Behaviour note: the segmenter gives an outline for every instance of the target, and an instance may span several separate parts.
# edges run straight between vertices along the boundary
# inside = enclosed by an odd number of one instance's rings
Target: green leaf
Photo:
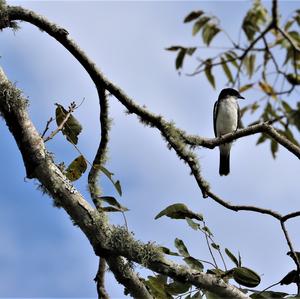
[[[165,50],[170,51],[177,51],[183,49],[183,47],[181,46],[170,46],[172,47],[165,48]]]
[[[112,177],[113,177],[114,173],[110,172],[109,170],[102,166],[98,165],[94,165],[94,168],[99,169],[100,169],[102,173],[103,172],[112,183],[114,186],[119,195],[122,196],[122,190],[121,185],[119,180],[118,180],[115,182]]]
[[[200,225],[189,218],[187,217],[185,218],[188,224],[192,229],[197,230],[200,228]]]
[[[233,78],[230,70],[224,58],[222,56],[221,58],[221,63],[223,70],[227,77],[230,82],[233,82]]]
[[[252,115],[260,106],[258,103],[259,102],[255,102],[250,106],[251,110]]]
[[[207,270],[207,274],[211,274],[216,276],[218,277],[222,277],[226,274],[225,273],[224,271],[220,269],[215,269],[215,268],[213,269],[209,269]]]
[[[289,141],[290,139],[290,141],[298,146],[299,146],[299,145],[298,141],[294,138],[292,131],[288,128],[286,128],[283,134]],[[300,261],[300,258],[299,259]]]
[[[208,234],[209,236],[213,236],[212,232],[210,230],[207,226],[204,226],[201,230]]]
[[[187,23],[192,21],[198,18],[199,17],[204,14],[204,12],[200,10],[198,11],[193,11],[187,15],[184,19],[184,23]]]
[[[246,35],[249,41],[253,40],[256,33],[260,31],[260,26],[266,23],[266,22],[268,18],[268,13],[266,9],[261,3],[260,1],[254,1],[253,3],[253,7],[248,11],[243,21],[242,28]]]
[[[128,211],[128,209],[120,204],[114,197],[108,196],[103,196],[98,198],[100,199],[100,200],[105,202],[120,209],[120,210],[127,211]]]
[[[264,81],[260,81],[259,84],[260,87],[262,91],[263,91],[268,95],[274,97],[272,98],[276,98],[277,97],[275,92],[271,86],[266,82]]]
[[[289,114],[293,112],[293,110],[290,106],[286,101],[282,101],[281,103],[286,113]]]
[[[281,279],[280,284],[283,285],[288,285],[292,283],[296,283],[299,282],[299,277],[296,270],[293,270],[291,271]]]
[[[264,142],[269,138],[268,135],[262,133],[258,139],[256,143],[256,145],[258,145]]]
[[[167,285],[166,286],[166,290],[169,294],[174,295],[182,294],[187,292],[191,286],[192,285],[188,283],[184,283],[177,281],[175,281]]]
[[[238,267],[239,267],[239,263],[237,259],[234,255],[228,248],[225,248],[225,252],[226,254],[234,264]]]
[[[266,113],[268,117],[270,116],[275,118],[279,117],[278,116],[276,112],[270,103],[269,101],[268,104],[266,106],[264,113]]]
[[[186,49],[186,53],[190,56],[193,55],[193,54],[196,50],[198,48],[194,47],[191,47]]]
[[[220,246],[219,245],[215,243],[211,243],[211,245],[214,249],[219,250],[220,250]]]
[[[183,241],[177,238],[175,240],[175,245],[181,255],[185,257],[189,257],[190,256],[188,251]]]
[[[185,257],[183,260],[189,265],[189,267],[195,270],[202,272],[204,267],[202,263],[198,260],[190,256],[189,257]]]
[[[289,61],[290,60],[294,58],[294,51],[293,49],[289,44],[286,49],[286,55],[285,60],[283,64],[284,65],[286,65]],[[287,40],[283,39],[282,45],[284,45],[284,41],[285,43],[286,41]]]
[[[246,68],[249,78],[251,78],[254,72],[255,67],[255,63],[256,55],[252,54],[250,55],[245,57],[244,60],[244,64]]]
[[[178,52],[175,62],[176,71],[177,70],[179,69],[182,68],[183,62],[186,54],[186,50],[187,49],[183,48]]]
[[[289,114],[288,118],[291,124],[293,124],[298,130],[299,132],[300,130],[300,114],[299,101],[297,104],[298,106],[298,110],[294,110]]]
[[[298,75],[290,73],[291,74],[286,75],[286,78],[288,82],[292,85],[300,85],[300,75]]]
[[[173,219],[186,219],[184,218],[196,219],[200,221],[204,220],[203,219],[203,216],[200,214],[199,213],[197,214],[188,209],[183,203],[177,203],[172,205],[171,205],[166,208],[160,212],[160,213],[155,216],[155,219],[157,219],[163,216],[166,216]]]
[[[145,281],[145,283],[150,290],[151,293],[155,298],[160,299],[172,299],[173,297],[169,294],[167,293],[165,289],[166,285],[166,281],[162,275],[160,275],[156,277],[150,276],[148,276],[148,280]]]
[[[225,53],[225,55],[227,59],[231,64],[237,68],[239,68],[239,66],[237,62],[238,58],[237,54],[233,51],[229,51]]]
[[[257,273],[250,269],[245,267],[236,267],[238,268],[234,268],[233,275],[234,280],[238,283],[244,286],[252,288],[258,286],[261,280],[259,275]]]
[[[100,169],[109,179],[110,181],[114,183],[113,179],[112,181],[112,176],[115,174],[109,171],[109,170],[102,166],[96,165],[93,166],[97,169]]]
[[[288,31],[293,24],[296,19],[293,20],[292,18],[291,20],[287,21],[285,25],[284,26],[284,31]]]
[[[197,22],[196,21],[193,27],[192,34],[193,36],[197,34],[200,30],[211,18],[206,16],[204,16],[200,17],[200,18]]]
[[[253,87],[254,84],[247,84],[239,88],[239,92],[241,93]]]
[[[72,162],[68,167],[66,171],[66,177],[71,181],[75,181],[79,179],[86,170],[87,168],[87,164],[85,158],[81,155],[74,160]]]
[[[129,210],[127,208],[122,206],[121,208],[117,207],[110,206],[106,207],[101,207],[97,208],[104,212],[124,212]]]
[[[298,32],[299,31],[289,31],[288,34],[290,37],[291,38],[293,39],[296,44],[299,44],[300,42],[300,36]]]
[[[300,25],[300,14],[297,14],[294,18],[294,19],[297,23],[299,27]],[[286,29],[284,30],[287,31],[290,27],[290,26]],[[289,22],[292,22],[290,21],[285,24],[287,25],[285,26],[287,26]]]
[[[66,136],[66,139],[73,144],[77,144],[78,142],[78,136],[81,132],[82,131],[82,127],[81,125],[75,117],[71,114],[61,130],[63,135]],[[56,104],[57,108],[56,109],[56,120],[57,126],[60,126],[65,119],[68,112],[62,105],[58,104]]]
[[[249,41],[252,41],[256,32],[259,30],[258,26],[256,26],[251,18],[246,18],[248,19],[244,19],[242,27],[244,32],[246,35]]]
[[[114,184],[115,187],[119,195],[122,196],[122,190],[121,185],[119,180],[117,180]]]
[[[204,70],[205,72],[205,74],[208,80],[214,89],[215,89],[215,80],[213,75],[212,72],[211,60],[210,59],[206,61],[206,65]]]
[[[213,38],[220,32],[220,28],[217,27],[217,25],[209,23],[203,28],[202,34],[202,38],[204,43],[208,46],[209,46]]]
[[[282,130],[277,129],[278,132],[288,139],[288,140],[297,145],[299,145],[297,141],[294,137],[292,132],[287,126],[284,131]]]
[[[289,294],[281,292],[267,291],[263,291],[265,292],[259,292],[251,294],[250,297],[253,299],[270,299],[283,298]],[[293,298],[295,298],[294,296]]]
[[[276,155],[278,151],[278,142],[272,139],[271,140],[271,145],[270,143],[271,151],[272,155],[275,160],[276,156]]]
[[[180,256],[178,253],[174,252],[172,252],[169,248],[162,246],[160,246],[160,248],[164,254],[175,256]]]

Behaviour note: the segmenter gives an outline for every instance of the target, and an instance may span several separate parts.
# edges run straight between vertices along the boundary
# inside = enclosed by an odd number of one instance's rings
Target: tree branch
[[[285,222],[281,221],[281,227],[283,232],[289,248],[290,250],[290,254],[292,258],[296,265],[297,269],[297,274],[299,278],[300,275],[300,262],[297,255],[294,250],[292,243],[284,223]],[[299,295],[300,293],[300,284],[298,279],[297,286],[298,290],[297,295]]]
[[[49,129],[49,127],[50,123],[54,120],[53,119],[51,116],[50,119],[47,121],[46,126],[42,134],[41,135],[41,136],[43,139],[46,133]]]
[[[192,146],[202,146],[207,148],[212,149],[222,144],[231,142],[240,138],[259,133],[264,133],[274,139],[289,151],[293,154],[300,159],[300,147],[296,145],[280,134],[267,122],[262,122],[264,123],[260,123],[244,128],[245,129],[240,129],[235,132],[226,134],[222,136],[215,138],[205,138],[197,136],[185,135],[182,131],[181,134],[182,137],[186,143]]]
[[[97,287],[98,299],[109,299],[109,296],[105,289],[105,276],[106,266],[106,262],[104,258],[100,258],[99,260],[99,264],[97,273],[94,279],[94,280],[96,283]]]
[[[111,268],[118,267],[116,278],[123,284],[127,274],[130,295],[136,298],[151,298],[151,296],[145,287],[127,263],[121,268],[119,256],[123,256],[156,272],[167,275],[176,280],[188,282],[202,289],[207,290],[224,297],[237,298],[249,298],[235,287],[226,283],[221,279],[213,275],[198,272],[176,264],[165,259],[160,248],[151,243],[145,244],[135,240],[131,234],[125,229],[121,227],[115,227],[108,224],[97,210],[92,208],[83,197],[62,173],[52,160],[45,149],[43,141],[30,119],[26,110],[27,101],[21,96],[21,92],[12,85],[7,79],[1,68],[0,70],[0,111],[15,139],[22,154],[25,166],[30,164],[30,176],[39,180],[43,186],[53,198],[57,206],[62,207],[68,213],[75,224],[79,226],[90,242],[98,256],[105,256]],[[117,259],[117,263],[110,262]]]
[[[52,197],[56,206],[63,207],[70,216],[74,223],[80,227],[89,240],[94,249],[99,248],[99,244],[104,243],[112,229],[105,220],[103,215],[89,205],[66,177],[62,173],[52,160],[46,150],[42,139],[30,119],[26,110],[27,106],[27,100],[22,97],[21,91],[14,87],[7,79],[0,67],[0,112],[16,141],[22,155],[28,178],[37,178]],[[124,276],[130,283],[128,290],[133,297],[144,298],[151,298],[146,288],[133,271],[129,268],[125,268],[118,265],[120,258],[116,257],[109,262],[110,267],[120,271],[116,273],[116,277],[120,277]],[[116,254],[113,250],[110,254]]]
[[[176,152],[180,158],[184,160],[189,166],[201,190],[204,197],[207,197],[209,188],[208,183],[201,177],[199,164],[195,156],[191,151],[187,151],[182,141],[188,141],[190,137],[184,137],[183,131],[179,130],[171,123],[164,121],[162,117],[151,113],[137,104],[118,87],[108,80],[104,76],[89,59],[81,49],[65,34],[60,33],[66,31],[32,12],[19,7],[8,7],[8,14],[11,20],[25,20],[35,25],[44,30],[66,47],[82,65],[90,75],[96,86],[100,86],[105,88],[113,95],[127,108],[129,113],[133,113],[139,116],[140,120],[151,127],[156,127],[162,134],[165,139]],[[300,148],[292,143],[282,136],[273,128],[267,123],[261,123],[238,131],[234,133],[227,134],[218,138],[208,139],[195,137],[191,137],[190,141],[197,141],[197,144],[193,144],[193,142],[189,142],[190,145],[199,145],[209,148],[213,148],[221,144],[229,142],[242,137],[251,135],[256,133],[263,132],[269,135],[295,155],[300,159]],[[246,50],[246,54],[268,31],[272,29],[273,24],[271,22],[265,29],[250,45]],[[220,203],[217,199],[219,197],[213,196],[213,199]]]

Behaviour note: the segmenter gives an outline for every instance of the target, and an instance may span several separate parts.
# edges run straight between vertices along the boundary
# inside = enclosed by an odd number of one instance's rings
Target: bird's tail
[[[220,153],[220,157],[219,172],[220,176],[225,175],[225,176],[229,174],[230,170],[230,153],[226,154],[222,153]]]

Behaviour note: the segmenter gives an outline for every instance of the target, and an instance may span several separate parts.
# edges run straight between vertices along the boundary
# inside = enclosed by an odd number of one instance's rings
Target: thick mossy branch
[[[11,82],[7,81],[1,85],[0,97],[2,109],[1,113],[6,113],[3,111],[9,111],[13,108],[14,109],[18,108],[22,109],[26,109],[28,107],[29,103],[28,99],[25,99],[21,90],[11,83]],[[0,75],[1,77],[1,72]]]
[[[133,235],[129,232],[124,227],[118,226],[114,226],[110,234],[105,243],[107,247],[112,249],[114,252],[118,252],[120,255],[124,255],[125,252],[130,252],[131,256],[135,257],[135,261],[147,268],[154,263],[160,262],[164,262],[164,256],[160,247],[153,243],[149,242],[145,244],[138,240],[134,239]]]
[[[7,8],[6,1],[2,0],[0,0],[0,29],[1,31],[6,28],[9,27],[11,28],[15,31],[19,29],[17,22],[13,21],[11,21],[7,12]]]
[[[104,220],[102,215],[95,209],[94,210],[53,162],[51,156],[47,155],[43,141],[29,118],[25,105],[20,108],[16,105],[7,105],[2,97],[0,100],[0,110],[8,126],[18,143],[25,165],[29,165],[34,169],[33,174],[48,191],[52,198],[54,198],[69,215],[74,223],[79,227],[89,240],[95,251],[100,256],[105,255],[107,261],[119,282],[123,284],[133,297],[138,298],[152,298],[144,285],[130,267],[130,265],[124,267],[124,261],[120,254],[129,260],[145,266],[153,271],[167,275],[176,280],[182,280],[187,281],[203,289],[212,290],[218,294],[233,298],[247,298],[244,294],[237,289],[212,275],[196,272],[175,264],[164,259],[163,254],[158,247],[152,243],[145,244],[134,239],[132,235],[128,231],[121,227],[115,227],[111,226]],[[7,80],[2,70],[0,73],[0,95],[3,94],[3,90],[7,90]],[[19,97],[21,92],[14,93]],[[13,84],[9,86],[13,89]]]

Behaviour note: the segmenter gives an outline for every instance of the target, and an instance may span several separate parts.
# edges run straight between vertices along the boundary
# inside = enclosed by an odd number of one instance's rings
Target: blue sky
[[[189,77],[177,74],[174,67],[174,54],[163,49],[173,44],[200,45],[200,38],[191,38],[191,26],[182,24],[183,17],[193,9],[202,9],[220,17],[223,26],[233,37],[237,36],[243,16],[251,1],[115,2],[51,2],[41,1],[13,2],[34,10],[67,29],[70,35],[95,62],[108,78],[121,87],[141,105],[145,105],[152,111],[174,121],[176,125],[190,133],[213,137],[212,108],[220,89],[225,85],[223,72],[216,72],[217,90],[213,90],[203,76]],[[294,267],[291,261],[285,254],[288,250],[278,223],[269,217],[244,212],[236,213],[225,210],[209,199],[204,200],[187,168],[165,144],[157,131],[140,124],[135,116],[124,115],[124,108],[112,97],[110,104],[110,115],[113,119],[108,167],[122,183],[124,195],[119,200],[131,210],[127,214],[129,229],[135,232],[135,237],[145,241],[155,241],[160,244],[174,249],[173,242],[176,237],[183,239],[195,257],[210,259],[203,237],[190,229],[184,222],[161,218],[155,221],[154,216],[169,204],[183,202],[195,211],[203,213],[207,223],[214,233],[215,239],[223,248],[227,247],[236,253],[240,251],[244,265],[252,268],[262,276],[262,287],[274,283]],[[20,154],[3,121],[0,121],[2,180],[0,188],[0,266],[0,297],[96,297],[93,279],[97,269],[97,260],[88,242],[78,228],[74,227],[64,211],[52,207],[51,199],[37,191],[37,182],[24,180],[25,173]],[[10,79],[16,83],[30,99],[30,113],[38,129],[42,132],[48,119],[54,114],[55,102],[67,105],[74,100],[78,102],[85,98],[84,104],[75,112],[84,129],[78,147],[91,161],[99,143],[98,102],[94,86],[82,68],[64,48],[46,34],[23,22],[22,29],[15,34],[8,30],[1,32],[0,37],[1,64]],[[299,189],[298,179],[299,169],[298,160],[285,150],[281,148],[276,161],[271,158],[268,144],[255,146],[257,136],[241,139],[233,145],[231,161],[231,174],[227,177],[218,177],[218,150],[198,150],[202,171],[216,193],[237,204],[250,204],[285,212],[297,210]],[[47,145],[58,162],[70,163],[78,154],[60,135]],[[109,274],[107,278],[109,291],[112,298],[123,298],[122,290]],[[300,220],[295,219],[288,224],[296,249],[300,241],[298,230]],[[297,8],[297,2],[281,1],[280,6],[284,17]],[[104,177],[101,181],[105,195],[117,196],[110,183]],[[75,184],[88,199],[86,175]],[[111,215],[111,223],[124,224],[121,215]],[[227,40],[220,35],[214,45],[228,46]],[[245,93],[247,103],[256,97],[256,92]],[[191,70],[196,62],[192,59],[187,65],[186,71]],[[246,124],[253,120],[251,116],[245,119]],[[234,16],[227,17],[234,11]]]

